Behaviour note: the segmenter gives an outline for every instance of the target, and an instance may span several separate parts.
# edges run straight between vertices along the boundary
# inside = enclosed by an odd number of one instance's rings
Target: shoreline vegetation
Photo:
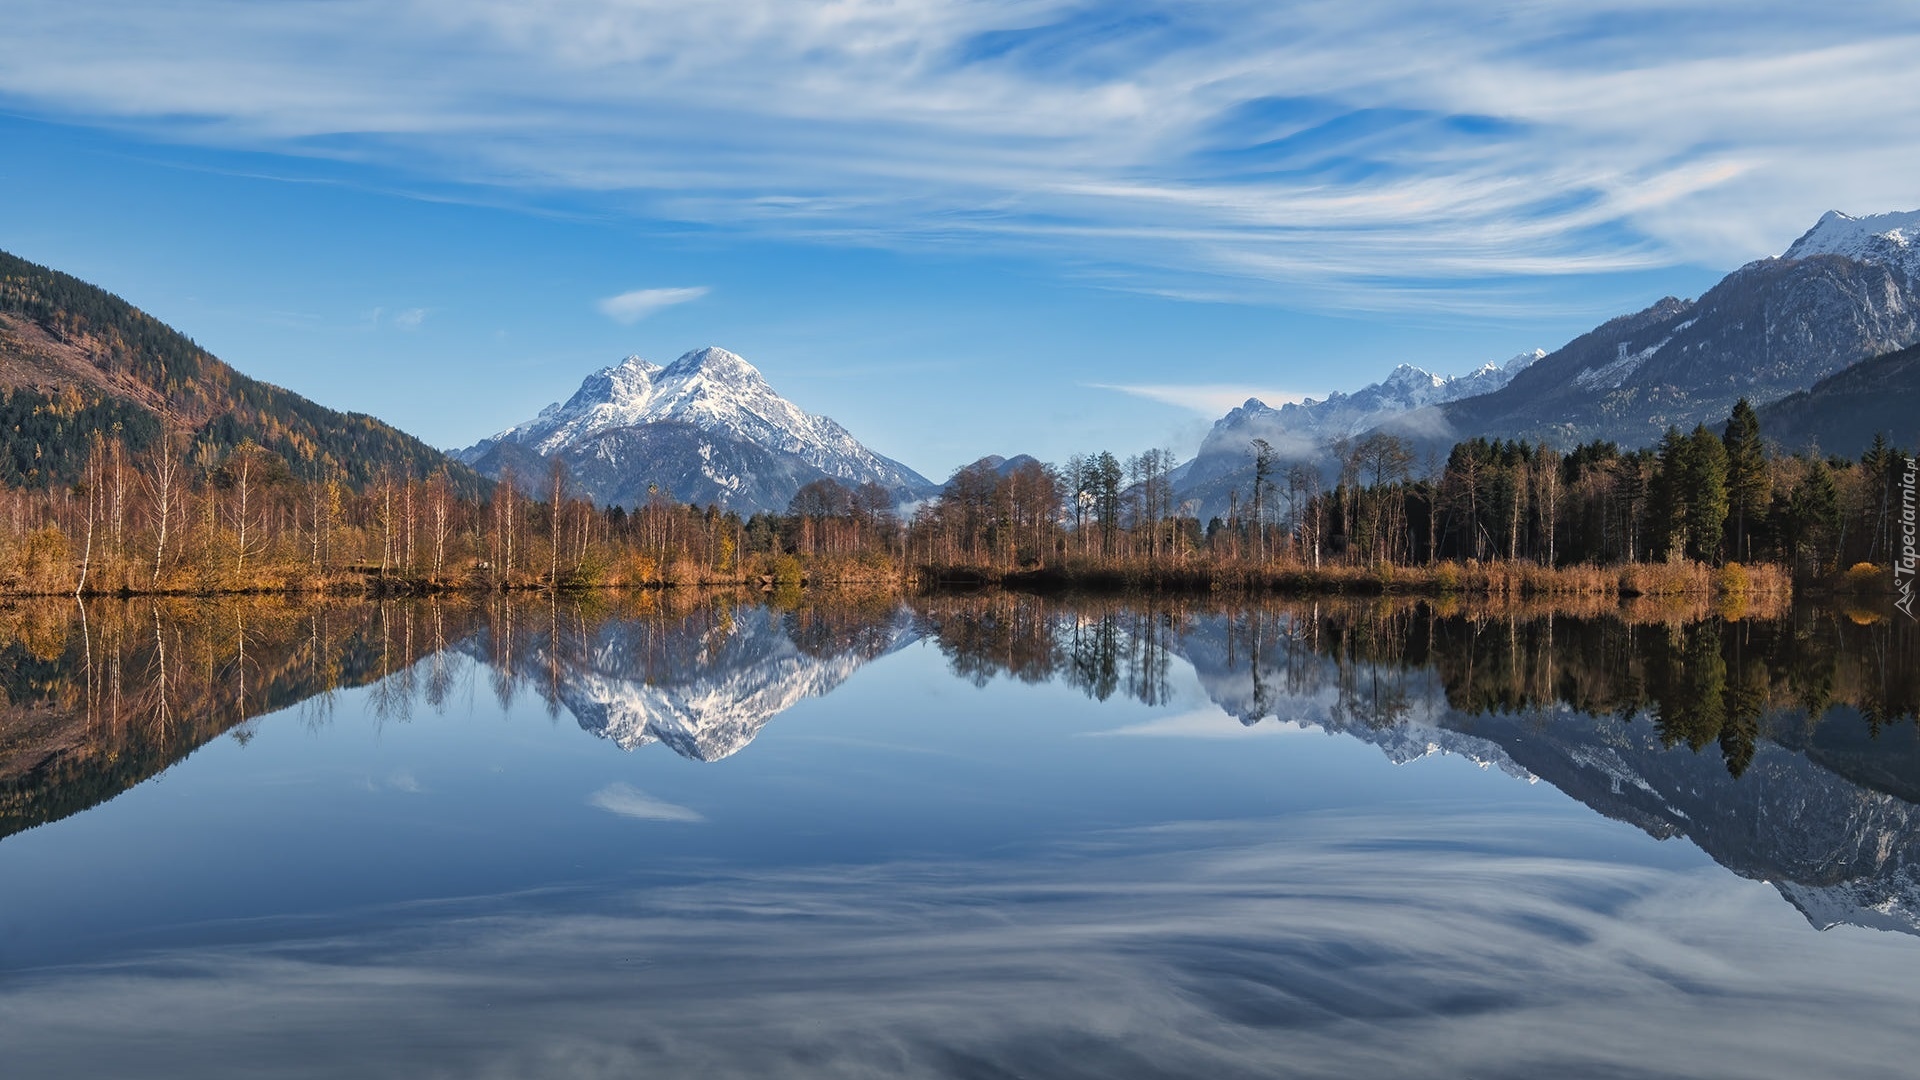
[[[1813,454],[1782,455],[1762,441],[1752,409],[1740,402],[1722,433],[1670,431],[1659,448],[1628,452],[1601,442],[1562,454],[1544,445],[1474,439],[1416,471],[1412,444],[1384,434],[1336,445],[1333,483],[1316,466],[1284,466],[1266,442],[1254,440],[1245,485],[1203,522],[1196,501],[1176,502],[1172,453],[1076,455],[1063,466],[988,458],[957,470],[941,492],[902,515],[882,488],[820,479],[801,487],[784,513],[741,514],[656,498],[639,508],[601,507],[579,496],[558,462],[537,483],[507,475],[482,495],[469,495],[446,469],[418,477],[382,468],[357,487],[336,472],[245,441],[223,454],[179,431],[140,449],[95,430],[85,442],[77,482],[0,487],[0,596],[315,594],[371,596],[720,586],[772,590],[851,582],[897,590],[992,586],[1031,591],[1614,598],[1682,596],[1772,607],[1801,592],[1872,593],[1889,587],[1896,480],[1908,457],[1879,441],[1857,463]]]

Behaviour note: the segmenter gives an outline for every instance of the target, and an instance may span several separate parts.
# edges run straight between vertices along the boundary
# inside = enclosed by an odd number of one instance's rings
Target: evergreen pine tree
[[[1750,528],[1763,520],[1771,499],[1771,489],[1766,452],[1761,440],[1757,415],[1745,398],[1741,398],[1733,408],[1722,437],[1727,461],[1728,535],[1730,555],[1737,560],[1751,560]]]
[[[1687,440],[1684,475],[1687,552],[1690,557],[1707,562],[1717,561],[1729,508],[1728,485],[1728,456],[1720,438],[1701,424]]]

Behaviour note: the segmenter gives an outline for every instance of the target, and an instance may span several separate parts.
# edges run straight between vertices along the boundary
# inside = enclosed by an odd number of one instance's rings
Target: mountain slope
[[[1543,439],[1562,448],[1599,437],[1638,447],[1656,442],[1667,427],[1721,422],[1740,397],[1765,405],[1863,360],[1920,342],[1920,267],[1909,240],[1920,214],[1893,214],[1857,219],[1830,212],[1780,258],[1762,259],[1732,272],[1695,302],[1666,298],[1641,312],[1607,322],[1539,361],[1497,392],[1449,404],[1439,411],[1447,436]]]
[[[1809,388],[1758,409],[1762,433],[1790,450],[1817,444],[1823,451],[1855,457],[1870,445],[1875,434],[1886,434],[1895,445],[1906,448],[1920,447],[1920,345],[1863,361],[1824,379]]]
[[[710,347],[687,353],[664,368],[635,356],[588,376],[568,401],[548,406],[536,417],[455,454],[487,475],[497,476],[509,465],[521,476],[531,464],[526,454],[564,462],[581,488],[601,503],[638,505],[656,492],[682,502],[713,503],[744,512],[784,510],[796,490],[815,479],[830,478],[850,486],[875,482],[902,501],[926,495],[935,486],[904,465],[870,451],[831,418],[810,414],[778,395],[751,364],[725,349]]]
[[[71,276],[0,251],[0,413],[8,421],[0,435],[0,480],[34,485],[75,480],[82,465],[86,441],[94,431],[111,432],[117,423],[131,451],[141,451],[159,436],[162,415],[191,432],[195,441],[219,454],[249,438],[281,456],[295,475],[310,478],[337,474],[356,487],[367,483],[384,467],[420,478],[445,465],[463,490],[478,491],[480,478],[432,447],[372,417],[328,409],[294,393],[239,373],[180,333],[113,294]]]

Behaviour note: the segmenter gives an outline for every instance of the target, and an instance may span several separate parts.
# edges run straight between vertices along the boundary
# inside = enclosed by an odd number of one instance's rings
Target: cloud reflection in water
[[[265,924],[254,942],[164,951],[119,963],[19,971],[0,992],[11,1065],[36,1076],[44,1064],[118,1075],[306,1075],[310,1073],[511,1076],[1393,1076],[1536,1076],[1869,1076],[1913,1048],[1905,1024],[1914,942],[1851,928],[1817,935],[1762,886],[1712,871],[1671,871],[1572,852],[1602,851],[1621,826],[1440,813],[1426,819],[1360,812],[1120,831],[993,861],[903,862],[533,892],[337,915],[320,924]]]

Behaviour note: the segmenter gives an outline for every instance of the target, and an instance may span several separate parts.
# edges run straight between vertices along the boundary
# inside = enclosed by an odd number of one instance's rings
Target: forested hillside
[[[1760,416],[1771,435],[1790,450],[1814,446],[1828,452],[1853,457],[1865,451],[1877,436],[1885,436],[1900,445],[1920,445],[1920,345],[1860,362],[1760,410]]]
[[[420,480],[445,467],[456,489],[477,493],[483,485],[477,475],[419,440],[367,415],[334,411],[291,392],[240,373],[170,327],[113,294],[64,273],[0,252],[0,480],[27,487],[74,483],[80,477],[93,435],[116,436],[131,453],[141,453],[167,428],[190,439],[187,458],[213,468],[235,448],[250,441],[275,455],[293,476],[310,480],[333,478],[361,489],[383,472]]]

